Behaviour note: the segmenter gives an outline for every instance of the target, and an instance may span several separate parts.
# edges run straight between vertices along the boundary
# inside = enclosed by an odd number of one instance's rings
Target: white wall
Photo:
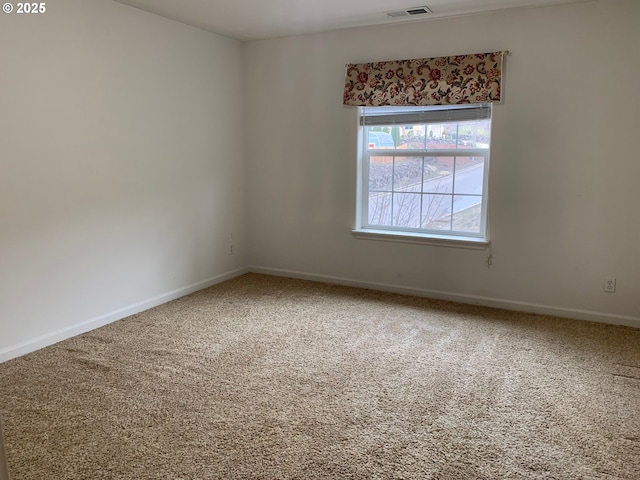
[[[0,361],[206,285],[244,267],[244,242],[242,44],[116,3],[102,0],[58,0],[47,3],[48,11],[41,15],[0,15]],[[228,256],[229,233],[233,232],[236,254]]]
[[[444,20],[339,31],[331,33],[252,42],[245,49],[247,123],[247,168],[249,261],[255,270],[388,288],[399,286],[406,291],[488,304],[640,326],[640,162],[638,158],[640,51],[640,2],[612,0],[555,7],[516,10]],[[345,63],[492,51],[508,49],[504,103],[494,108],[490,187],[490,213],[493,267],[487,268],[487,252],[353,239],[349,230],[354,226],[356,169],[356,110],[341,107]],[[617,276],[617,293],[603,293],[604,277]]]

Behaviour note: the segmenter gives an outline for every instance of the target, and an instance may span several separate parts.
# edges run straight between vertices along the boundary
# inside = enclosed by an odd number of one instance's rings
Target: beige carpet
[[[249,274],[23,357],[0,365],[0,415],[4,420],[6,446],[12,480],[145,479],[640,479],[640,330],[468,306],[323,284]]]

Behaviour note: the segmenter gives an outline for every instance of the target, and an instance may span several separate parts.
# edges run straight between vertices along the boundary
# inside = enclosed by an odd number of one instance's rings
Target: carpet
[[[0,410],[12,480],[183,479],[636,479],[640,478],[640,329],[507,311],[333,285],[254,274],[247,274],[0,365]]]

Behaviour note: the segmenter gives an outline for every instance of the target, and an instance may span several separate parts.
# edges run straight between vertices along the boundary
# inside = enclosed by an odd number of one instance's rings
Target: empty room
[[[640,478],[640,164],[637,147],[640,128],[640,3],[636,0],[433,0],[424,3],[401,0],[237,0],[54,0],[27,4],[9,0],[0,14],[0,480],[161,479],[484,479],[634,480]]]

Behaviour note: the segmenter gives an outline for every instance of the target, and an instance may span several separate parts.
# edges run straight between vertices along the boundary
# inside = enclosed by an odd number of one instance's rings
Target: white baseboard
[[[249,268],[243,268],[228,272],[194,284],[174,290],[135,304],[85,321],[26,341],[19,344],[0,349],[0,363],[26,354],[80,334],[87,332],[137,313],[160,305],[219,283],[239,276],[249,272]]]
[[[464,294],[442,291],[363,281],[345,278],[315,274],[303,272],[256,266],[251,266],[247,269],[251,272],[277,276],[295,278],[369,289],[415,296],[451,301],[468,304],[479,305],[529,313],[550,315],[581,320],[640,328],[640,318],[609,313],[545,305],[498,298]]]
[[[80,334],[87,332],[129,316],[247,273],[252,272],[276,276],[303,279],[422,297],[453,301],[457,302],[531,313],[552,315],[561,317],[640,328],[640,318],[609,313],[568,308],[473,295],[387,284],[288,270],[256,266],[250,266],[225,273],[195,284],[171,291],[139,303],[88,320],[72,326],[52,332],[0,350],[0,363],[26,354]]]

